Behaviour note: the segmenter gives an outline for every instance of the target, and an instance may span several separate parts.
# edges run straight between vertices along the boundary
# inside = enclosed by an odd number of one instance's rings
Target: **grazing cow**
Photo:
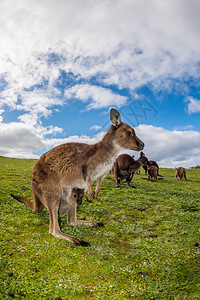
[[[112,108],[110,112],[111,127],[100,142],[92,145],[81,143],[68,143],[60,145],[43,154],[33,167],[31,184],[33,193],[33,202],[23,197],[12,195],[12,197],[22,202],[34,212],[40,212],[45,206],[49,211],[50,222],[49,225],[49,233],[56,237],[68,240],[68,241],[77,245],[88,246],[88,243],[81,239],[61,232],[58,221],[58,215],[59,211],[62,213],[68,212],[68,225],[74,225],[81,224],[98,227],[99,223],[85,220],[77,220],[76,211],[77,207],[75,204],[69,211],[66,207],[71,206],[71,195],[73,192],[73,188],[88,189],[88,200],[92,201],[94,197],[97,197],[103,179],[106,174],[112,167],[119,153],[127,149],[138,151],[144,149],[144,144],[136,135],[134,129],[125,123],[121,122],[121,118],[119,112]],[[93,191],[92,182],[97,178],[97,184],[95,194]]]
[[[176,170],[175,177],[177,181],[178,176],[180,181],[181,180],[182,181],[184,177],[186,181],[187,180],[186,176],[186,172],[185,168],[181,167],[180,167],[176,168]]]
[[[141,167],[145,165],[147,166],[148,164],[148,160],[145,156],[143,152],[141,152],[138,160],[136,160],[131,156],[127,154],[125,154],[119,155],[112,169],[112,173],[114,174],[115,178],[116,187],[119,187],[119,184],[121,180],[126,179],[127,185],[131,188],[130,183],[134,175]]]

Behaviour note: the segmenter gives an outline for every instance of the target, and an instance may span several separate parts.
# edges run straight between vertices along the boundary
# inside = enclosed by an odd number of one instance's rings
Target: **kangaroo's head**
[[[143,152],[140,152],[140,158],[139,158],[142,165],[143,166],[149,166],[150,164],[147,158]]]
[[[84,195],[84,189],[74,188],[73,189],[71,195],[71,199],[75,204],[80,205],[82,204],[82,199]]]
[[[117,110],[113,109],[111,109],[110,114],[110,119],[113,126],[113,128],[111,127],[113,135],[112,137],[113,143],[117,145],[120,148],[128,149],[138,151],[142,150],[144,148],[144,144],[136,135],[134,129],[125,123],[121,122],[121,119],[120,114]]]

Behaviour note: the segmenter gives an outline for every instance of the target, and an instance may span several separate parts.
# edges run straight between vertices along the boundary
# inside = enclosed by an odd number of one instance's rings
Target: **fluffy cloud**
[[[90,100],[90,104],[87,107],[87,109],[97,109],[112,105],[115,105],[119,107],[125,104],[127,100],[127,98],[114,93],[109,90],[102,87],[91,85],[85,84],[81,84],[83,85],[76,85],[65,92],[65,96],[67,99],[71,99],[76,98],[83,101],[84,102],[89,102]]]
[[[186,101],[187,105],[187,110],[189,114],[196,113],[200,112],[200,100],[196,99],[192,97],[187,97]]]
[[[0,124],[3,120],[3,117],[1,115],[2,113],[3,115],[4,111],[2,108],[0,111]]]
[[[187,167],[195,166],[199,164],[200,150],[200,133],[196,131],[170,131],[160,127],[156,127],[149,125],[139,125],[136,129],[137,134],[145,144],[144,152],[150,160],[157,160],[160,166],[167,167],[176,167],[180,166]]]
[[[183,130],[183,131],[187,130],[191,130],[195,127],[194,126],[189,124],[190,125],[181,126],[177,126],[173,129],[176,131]]]
[[[39,125],[35,126],[28,121],[26,122],[13,122],[6,124],[0,123],[0,139],[1,143],[0,146],[0,155],[11,157],[28,158],[38,158],[38,155],[34,155],[34,151],[36,154],[39,150],[44,149],[50,146],[50,147],[56,145],[53,142],[48,144],[46,136],[62,132],[61,128],[51,126],[45,127]],[[27,115],[27,120],[29,117]],[[59,139],[57,144],[59,144]]]
[[[5,156],[16,157],[33,158],[38,157],[33,154],[33,153],[44,147],[44,144],[40,136],[35,129],[31,127],[21,123],[16,123],[12,122],[14,123],[4,124],[0,124],[0,141],[1,139],[0,151],[1,155]]]
[[[90,130],[94,130],[99,131],[102,127],[98,125],[93,125],[95,126],[91,126],[90,129]]]
[[[170,78],[180,79],[190,75],[196,78],[200,75],[197,63],[200,59],[200,48],[199,33],[200,21],[198,13],[199,9],[199,2],[195,0],[188,1],[184,0],[170,0],[166,1],[152,0],[131,1],[109,0],[96,1],[84,0],[64,1],[46,0],[42,1],[36,0],[18,0],[14,6],[12,0],[3,0],[0,5],[1,9],[0,32],[1,47],[0,51],[1,79],[5,83],[0,96],[1,100],[1,106],[8,105],[14,109],[22,109],[27,110],[26,98],[32,103],[30,94],[40,85],[46,84],[50,90],[59,79],[61,70],[71,72],[80,78],[88,81],[95,76],[97,80],[105,85],[116,85],[120,88],[127,88],[132,90],[150,81],[154,89],[171,89]],[[85,95],[84,87],[75,87],[76,93],[78,88],[82,90],[81,100],[89,100],[88,108],[96,108],[105,107],[116,103],[116,98],[112,97],[111,92],[101,89],[105,97],[101,103],[90,81],[86,86],[89,90],[89,95]],[[33,107],[37,113],[46,116],[51,112],[52,97],[47,97],[48,105],[43,99],[48,91],[44,90]],[[73,89],[71,86],[66,93],[68,98]],[[57,101],[58,97],[54,92],[53,100]],[[125,100],[118,96],[119,104]]]
[[[59,145],[65,143],[71,143],[76,142],[89,144],[93,144],[97,143],[102,140],[102,139],[106,132],[102,132],[104,131],[100,132],[92,138],[86,135],[77,136],[77,135],[72,136],[62,139],[49,139],[44,140],[44,142],[46,149],[48,149]]]

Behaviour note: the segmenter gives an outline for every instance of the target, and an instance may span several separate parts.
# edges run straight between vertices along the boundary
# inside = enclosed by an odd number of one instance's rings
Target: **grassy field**
[[[10,197],[10,192],[32,199],[30,183],[32,167],[35,161],[29,160],[11,159],[0,157],[0,228],[1,234],[0,281],[1,299],[109,299],[200,299],[200,236],[199,232],[200,224],[200,169],[187,170],[188,181],[175,182],[175,169],[161,169],[159,173],[165,176],[154,183],[147,181],[143,171],[133,179],[136,189],[127,189],[125,182],[117,190],[110,174],[105,178],[98,198],[91,203],[84,201],[78,209],[78,218],[103,222],[106,226],[98,228],[94,228],[83,226],[68,226],[66,215],[60,219],[62,231],[81,238],[91,244],[90,248],[78,247],[64,240],[58,239],[48,234],[49,219],[47,210],[43,210],[40,214],[35,214],[23,205]]]

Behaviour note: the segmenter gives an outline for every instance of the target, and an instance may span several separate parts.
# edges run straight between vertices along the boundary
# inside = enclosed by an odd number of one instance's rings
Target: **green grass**
[[[199,233],[200,223],[200,169],[187,170],[188,181],[179,182],[175,180],[175,169],[161,169],[160,172],[164,177],[155,183],[147,181],[143,171],[132,179],[136,189],[127,189],[125,182],[117,190],[110,174],[105,178],[98,198],[91,203],[84,201],[78,209],[78,218],[104,222],[104,227],[94,228],[83,226],[67,226],[67,216],[61,218],[62,231],[81,238],[91,244],[90,248],[77,247],[64,240],[58,239],[48,234],[49,219],[47,210],[43,210],[40,214],[35,214],[23,205],[10,197],[10,193],[18,194],[32,199],[30,183],[32,167],[36,161],[30,160],[11,159],[0,157],[0,216],[1,244],[0,269],[0,299],[75,299],[193,299],[200,299],[200,266],[199,253],[200,237]]]

